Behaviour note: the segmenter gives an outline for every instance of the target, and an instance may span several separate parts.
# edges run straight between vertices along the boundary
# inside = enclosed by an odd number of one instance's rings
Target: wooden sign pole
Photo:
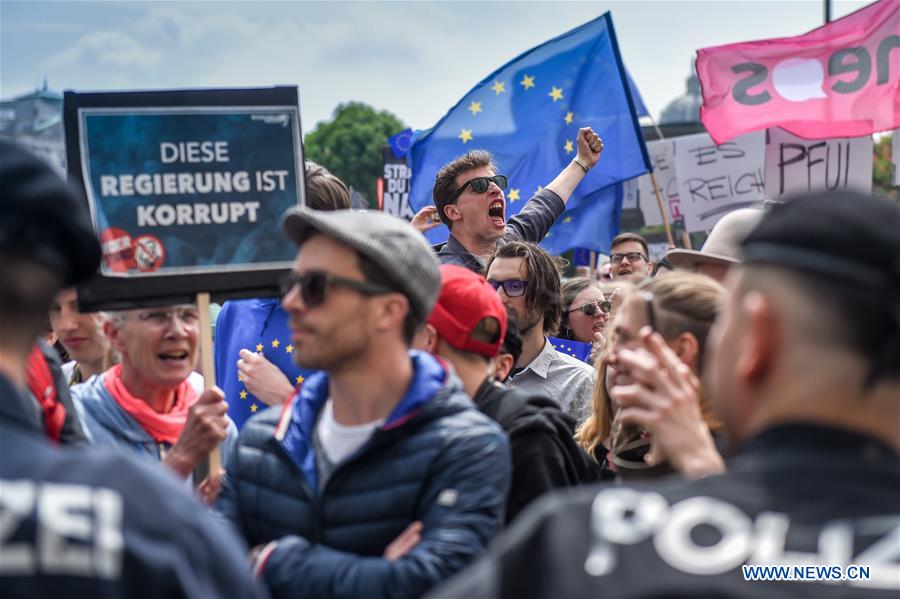
[[[212,326],[210,312],[210,296],[208,292],[197,293],[196,300],[199,318],[199,328],[201,360],[201,373],[204,379],[204,389],[207,390],[214,386],[216,382],[213,348]],[[217,445],[208,456],[208,475],[211,481],[217,480],[221,470],[221,458],[220,449]],[[203,480],[195,480],[195,484],[199,484]]]

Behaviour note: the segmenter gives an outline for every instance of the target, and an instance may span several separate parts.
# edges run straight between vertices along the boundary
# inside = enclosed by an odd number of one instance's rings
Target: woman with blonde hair
[[[641,331],[647,326],[658,333],[680,362],[688,366],[696,379],[702,371],[705,343],[725,292],[723,287],[711,278],[694,273],[674,272],[663,278],[645,279],[633,287],[623,291],[624,297],[610,329],[610,339],[606,352],[596,365],[598,373],[592,400],[592,412],[576,433],[576,440],[601,464],[605,478],[661,475],[679,469],[678,460],[668,456],[664,463],[650,463],[646,457],[650,449],[652,431],[621,425],[616,418],[618,407],[617,397],[628,392],[639,383],[632,378],[629,353],[643,346]],[[697,400],[685,408],[684,422],[706,423],[700,434],[717,434],[721,426],[708,401],[698,389]],[[684,433],[696,435],[695,429]]]

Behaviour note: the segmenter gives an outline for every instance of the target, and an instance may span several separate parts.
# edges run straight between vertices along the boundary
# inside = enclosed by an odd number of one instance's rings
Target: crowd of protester
[[[624,232],[611,241],[608,265],[587,277],[563,278],[564,263],[538,246],[585,174],[598,163],[604,146],[592,129],[579,131],[576,159],[506,221],[505,179],[488,153],[473,150],[436,173],[433,205],[408,223],[380,212],[352,211],[347,186],[320,166],[307,162],[308,203],[283,215],[284,241],[298,248],[280,297],[226,302],[217,319],[215,357],[220,381],[236,379],[268,406],[236,427],[222,391],[197,374],[200,314],[194,305],[152,306],[114,312],[80,313],[77,289],[99,268],[101,249],[78,194],[40,161],[13,145],[0,144],[0,573],[2,596],[383,597],[786,596],[816,594],[897,596],[900,583],[900,207],[888,200],[848,192],[807,194],[764,209],[743,209],[722,217],[700,251],[672,249],[656,270],[642,236]],[[869,576],[838,581],[747,580],[742,565],[866,566]],[[289,358],[271,359],[254,348],[264,329],[292,342]],[[450,230],[448,243],[431,248],[421,232],[444,223]],[[558,349],[553,340],[589,346],[584,361]]]

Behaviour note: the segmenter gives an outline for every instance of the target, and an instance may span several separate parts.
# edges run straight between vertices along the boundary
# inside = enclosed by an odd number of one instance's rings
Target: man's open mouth
[[[188,351],[172,351],[158,354],[158,356],[161,360],[170,361],[178,361],[187,359],[188,355]]]
[[[505,224],[504,213],[504,205],[502,201],[498,199],[492,202],[489,208],[489,217],[496,222],[500,223]]]

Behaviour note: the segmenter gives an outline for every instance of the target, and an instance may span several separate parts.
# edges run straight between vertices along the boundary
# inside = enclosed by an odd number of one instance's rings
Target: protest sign
[[[669,222],[682,220],[674,158],[672,140],[665,139],[647,142],[647,148],[663,205],[668,212]],[[625,195],[623,201],[623,209],[630,193],[636,205],[640,207],[646,226],[657,226],[663,224],[650,174],[646,174],[624,183]]]
[[[799,138],[779,128],[769,129],[766,137],[765,168],[766,196],[774,200],[784,195],[808,191],[853,189],[865,193],[871,193],[873,158],[873,144],[870,136],[848,139],[818,140],[807,140]]]
[[[149,303],[193,302],[196,292],[211,292],[214,298],[277,294],[277,281],[295,256],[296,248],[281,233],[280,218],[287,208],[305,202],[297,89],[287,87],[249,90],[215,90],[65,94],[64,107],[69,175],[84,186],[88,206],[104,251],[100,274],[78,290],[81,310],[118,309]]]
[[[405,157],[401,158],[397,157],[391,147],[385,147],[383,153],[383,176],[379,190],[381,195],[379,204],[384,212],[409,220],[415,215],[409,203],[410,182],[412,174],[411,170],[407,165]]]
[[[737,137],[731,141],[717,146],[708,134],[698,134],[672,139],[674,151],[681,212],[684,216],[685,228],[688,232],[709,231],[721,217],[732,210],[748,206],[764,199],[765,186],[763,177],[765,132],[761,131]]]

